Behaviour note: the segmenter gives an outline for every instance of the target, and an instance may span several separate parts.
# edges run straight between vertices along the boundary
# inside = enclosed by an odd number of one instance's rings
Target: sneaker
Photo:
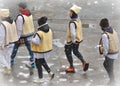
[[[49,73],[50,80],[52,80],[53,79],[55,74],[52,72]]]
[[[35,68],[35,63],[30,63],[32,64],[28,63],[24,65],[26,65],[26,67],[31,68]]]
[[[11,66],[14,65],[14,60],[11,60]]]
[[[35,63],[32,63],[31,66],[33,68],[35,68]]]
[[[66,69],[66,73],[75,73],[74,67],[70,67]]]
[[[38,79],[34,79],[33,82],[36,83],[43,83],[45,81],[43,79],[37,78]]]
[[[3,73],[6,74],[11,74],[11,68],[4,67]]]
[[[89,63],[84,63],[82,64],[83,68],[83,71],[87,71],[89,67]]]

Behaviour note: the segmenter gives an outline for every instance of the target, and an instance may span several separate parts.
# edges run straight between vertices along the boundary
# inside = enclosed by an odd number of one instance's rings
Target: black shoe
[[[83,71],[87,71],[89,67],[89,63],[85,63],[84,65],[83,63]]]

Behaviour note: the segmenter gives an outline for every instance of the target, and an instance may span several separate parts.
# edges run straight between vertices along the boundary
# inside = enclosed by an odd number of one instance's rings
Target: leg
[[[11,60],[11,56],[10,58],[13,48],[13,46],[14,45],[10,44],[5,48],[4,56],[6,57],[4,57],[6,61],[7,65],[5,69],[7,74],[10,74],[11,72],[11,62],[10,64]]]
[[[38,77],[40,77],[34,80],[33,81],[33,82],[38,83],[43,83],[44,82],[42,78],[43,78],[43,72],[42,67],[42,63],[41,59],[35,59],[36,67],[38,71]]]
[[[7,67],[7,62],[4,55],[7,54],[5,52],[5,48],[2,50],[0,50],[0,64],[3,68],[6,67]]]
[[[29,52],[30,58],[30,62],[32,67],[34,68],[35,67],[34,60],[34,56],[32,51],[31,50],[30,41],[26,40],[25,43],[26,46]]]
[[[73,44],[73,51],[74,55],[78,57],[81,61],[83,66],[83,70],[86,71],[88,70],[89,66],[88,62],[87,64],[86,62],[81,54],[78,50],[79,46],[79,44]]]
[[[73,61],[72,55],[71,51],[72,53],[72,49],[71,45],[65,45],[65,53],[68,61],[70,65],[70,67],[73,67]]]
[[[42,60],[41,58],[42,64],[46,71],[49,73],[50,79],[51,81],[54,77],[54,74],[51,70],[46,61],[43,57]]]
[[[18,49],[20,45],[21,44],[16,43],[15,44],[12,51],[11,58],[11,65],[15,64],[14,63],[14,59],[17,53]]]
[[[10,69],[11,67],[11,62],[10,64],[11,60],[11,55],[13,48],[13,44],[9,44],[6,49],[5,52],[5,54],[6,60],[9,66]]]
[[[114,76],[113,69],[114,59],[111,59],[107,57],[105,57],[105,60],[103,64],[105,69],[106,69],[107,72],[110,79],[110,82],[114,82]]]
[[[70,67],[66,69],[66,72],[69,73],[74,73],[75,72],[73,64],[72,52],[71,54],[72,50],[72,44],[70,45],[65,45],[65,53],[68,61],[70,65]]]
[[[36,67],[38,71],[38,74],[39,78],[43,78],[43,72],[42,67],[42,63],[41,59],[35,59]]]
[[[82,55],[81,54],[78,50],[79,46],[79,44],[73,44],[73,54],[78,57],[81,61],[83,63],[86,61],[84,60]]]
[[[48,73],[50,73],[51,70],[50,69],[45,59],[43,57],[41,60],[43,66]]]

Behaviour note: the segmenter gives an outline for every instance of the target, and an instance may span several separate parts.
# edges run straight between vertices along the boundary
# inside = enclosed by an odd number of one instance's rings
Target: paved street
[[[29,73],[29,69],[25,67],[25,63],[29,63],[29,57],[28,52],[24,45],[20,47],[15,60],[15,64],[12,67],[12,73],[9,75],[5,75],[1,72],[2,70],[0,67],[0,86],[107,86],[109,79],[105,70],[103,66],[104,57],[99,55],[98,47],[97,47],[101,35],[101,31],[99,26],[99,22],[101,18],[107,17],[110,21],[110,25],[117,31],[119,36],[119,41],[120,39],[120,18],[120,0],[15,0],[0,0],[0,8],[9,8],[10,10],[10,14],[14,20],[17,15],[18,11],[17,4],[22,1],[23,1],[27,2],[28,8],[30,8],[31,12],[33,15],[35,27],[36,29],[38,26],[36,21],[39,17],[43,16],[47,16],[48,18],[48,22],[53,32],[53,50],[50,58],[46,58],[47,61],[50,67],[55,74],[55,75],[54,79],[50,81],[47,73],[44,69],[44,83],[39,84],[33,83],[33,79],[38,77],[36,68],[34,68],[34,75],[30,76]],[[65,74],[65,69],[70,66],[69,65],[64,52],[64,47],[66,35],[65,32],[67,28],[69,18],[68,14],[69,8],[73,5],[71,4],[76,4],[82,7],[82,9],[79,16],[81,20],[84,27],[83,28],[83,41],[80,45],[79,49],[82,54],[86,60],[90,63],[90,67],[88,71],[87,72],[83,72],[81,62],[73,55],[74,64],[76,73],[72,74]],[[114,63],[115,71],[115,77],[117,86],[120,86],[120,58],[116,60],[115,61],[115,65]]]
[[[26,68],[24,63],[30,62],[29,61],[29,56],[27,51],[24,45],[20,47],[19,51],[16,57],[14,66],[12,68],[12,73],[9,75],[5,75],[2,73],[0,73],[0,86],[39,86],[56,86],[57,83],[57,86],[96,86],[106,86],[106,85],[108,81],[108,77],[106,72],[102,64],[104,59],[103,57],[99,55],[97,46],[101,31],[98,29],[99,30],[93,29],[85,28],[83,29],[84,35],[84,39],[83,44],[82,42],[79,49],[85,58],[90,64],[90,66],[89,70],[85,73],[82,69],[81,62],[73,55],[74,60],[74,64],[76,72],[77,73],[71,74],[66,74],[65,72],[65,68],[69,66],[64,53],[65,31],[61,31],[53,30],[54,34],[53,46],[54,46],[53,51],[50,58],[46,58],[47,61],[50,67],[53,71],[55,73],[55,77],[54,79],[50,81],[47,73],[44,69],[44,78],[45,82],[40,84],[33,83],[32,79],[37,78],[37,71],[38,70],[34,69],[34,75],[30,76],[29,75],[29,70]],[[120,78],[120,72],[119,74],[120,68],[120,61],[119,59],[115,61],[115,74],[117,83],[119,82]]]

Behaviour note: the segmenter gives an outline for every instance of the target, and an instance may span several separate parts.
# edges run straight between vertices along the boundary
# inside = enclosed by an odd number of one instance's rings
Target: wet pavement
[[[50,26],[53,31],[53,50],[50,58],[46,58],[47,61],[50,67],[55,74],[55,75],[54,79],[50,81],[47,73],[44,69],[44,83],[39,84],[33,83],[33,79],[37,77],[38,77],[36,68],[35,70],[34,68],[34,75],[30,76],[29,77],[29,72],[28,68],[25,67],[25,63],[29,63],[29,56],[27,50],[24,45],[20,47],[16,57],[14,66],[12,66],[12,73],[9,75],[5,75],[1,72],[1,68],[0,71],[0,86],[57,86],[87,86],[107,86],[107,84],[109,80],[106,72],[103,66],[104,57],[99,55],[98,48],[97,46],[100,38],[101,32],[98,25],[101,18],[106,17],[113,21],[110,21],[110,22],[114,28],[115,28],[119,35],[119,40],[120,38],[120,26],[119,22],[120,22],[119,18],[120,10],[119,12],[120,7],[119,5],[120,1],[118,0],[108,0],[110,1],[104,0],[53,0],[20,0],[15,1],[11,0],[0,0],[1,4],[0,7],[2,8],[6,7],[10,8],[11,15],[14,19],[18,12],[17,7],[18,2],[25,1],[27,2],[28,6],[32,12],[35,22],[34,21],[35,27],[37,27],[36,20],[38,18],[45,15],[48,17],[48,22]],[[86,60],[90,63],[90,67],[88,71],[87,72],[83,72],[81,62],[73,55],[74,64],[76,73],[72,74],[67,74],[66,75],[65,70],[69,65],[64,52],[65,36],[65,30],[68,24],[69,17],[68,15],[68,11],[72,4],[76,4],[82,7],[83,9],[81,10],[80,17],[82,19],[82,23],[84,24],[91,25],[91,23],[94,27],[83,28],[84,41],[81,43],[79,49],[82,54]],[[115,60],[115,75],[117,86],[120,86],[119,84],[120,76],[120,58],[117,60]]]
[[[34,79],[38,77],[36,67],[34,70],[34,75],[30,76],[29,77],[29,72],[28,68],[25,67],[25,63],[29,62],[29,56],[27,50],[24,45],[20,47],[15,60],[15,64],[12,67],[12,72],[10,75],[6,75],[2,73],[0,73],[0,86],[57,86],[80,86],[107,86],[107,84],[109,80],[106,72],[102,65],[104,60],[104,57],[99,55],[98,49],[97,47],[101,32],[99,29],[95,29],[95,28],[92,29],[88,28],[84,28],[83,31],[84,39],[83,43],[80,44],[80,48],[79,49],[86,60],[90,63],[90,67],[88,71],[87,72],[83,72],[81,62],[73,55],[74,60],[74,64],[76,73],[72,74],[67,74],[66,75],[65,70],[69,65],[65,56],[64,52],[65,34],[65,30],[54,30],[53,28],[53,39],[54,37],[53,44],[53,50],[50,58],[46,58],[47,61],[51,69],[55,74],[55,76],[53,80],[49,80],[49,77],[46,71],[44,69],[44,83],[37,84],[33,82],[33,78]],[[115,61],[115,72],[116,80],[117,84],[119,83],[120,77],[120,59],[119,59]]]

